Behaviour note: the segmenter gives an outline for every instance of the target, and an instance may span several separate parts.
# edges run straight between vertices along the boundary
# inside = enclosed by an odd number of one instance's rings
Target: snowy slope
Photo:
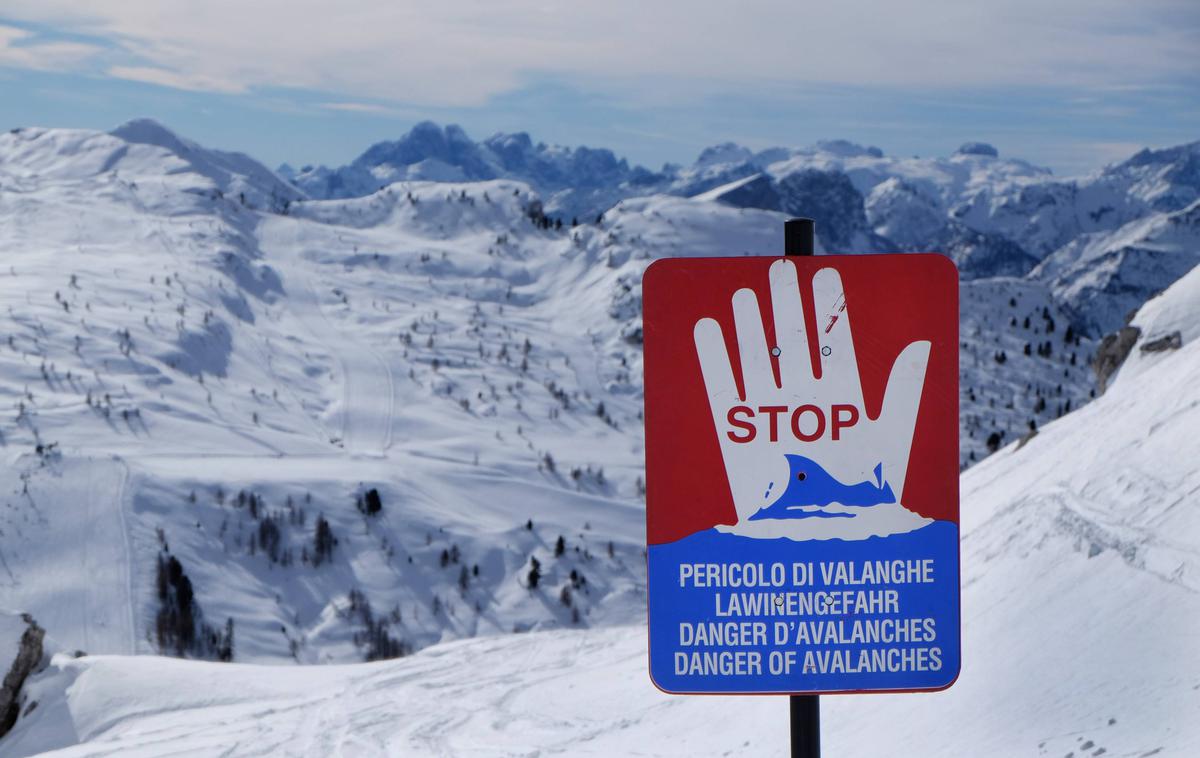
[[[1075,316],[1074,320],[1095,332],[1112,331],[1124,323],[1126,316],[1152,295],[1193,268],[1200,260],[1200,200],[1176,211],[1163,212],[1136,219],[1110,232],[1083,235],[1048,256],[1031,275],[1046,282],[1055,290],[1064,306]]]
[[[911,755],[1188,756],[1200,751],[1200,649],[1192,644],[1200,607],[1200,470],[1200,439],[1192,431],[1200,422],[1200,267],[1143,308],[1134,322],[1149,336],[1181,329],[1184,347],[1176,351],[1133,354],[1103,397],[1049,425],[1023,447],[1011,445],[963,475],[963,672],[953,688],[937,694],[827,697],[822,701],[822,738],[826,751],[868,756],[902,749]],[[439,645],[399,662],[287,669],[122,657],[57,658],[27,689],[37,706],[7,741],[8,752],[18,756],[61,747],[54,755],[160,755],[166,745],[188,754],[357,754],[523,755],[543,751],[596,755],[684,755],[775,754],[786,750],[786,703],[780,698],[672,697],[655,691],[646,674],[644,627],[515,635]]]
[[[148,145],[162,148],[173,156],[186,162],[189,170],[210,179],[221,194],[238,198],[241,204],[271,210],[284,210],[290,202],[305,197],[282,178],[245,154],[227,152],[205,148],[189,140],[180,137],[151,119],[135,119],[114,129],[111,134],[132,145]]]
[[[31,474],[18,483],[5,476],[7,506],[0,525],[3,531],[4,583],[0,593],[6,606],[27,611],[66,646],[75,649],[131,653],[137,652],[137,630],[146,628],[134,616],[139,604],[131,574],[136,558],[131,549],[127,517],[128,469],[121,461],[97,457],[58,461],[53,476],[44,476],[45,469]]]
[[[960,293],[962,308],[960,327],[960,457],[964,469],[1010,442],[1090,401],[1094,393],[1094,378],[1089,364],[1097,342],[1072,329],[1068,313],[1057,304],[1048,287],[1037,282],[1015,277],[999,277],[963,282]]]
[[[638,414],[637,398],[617,393],[598,414],[606,386],[629,372],[615,358],[577,347],[588,322],[574,319],[563,336],[544,326],[560,321],[539,286],[524,292],[549,249],[577,250],[565,233],[539,234],[522,214],[529,191],[508,183],[476,187],[478,224],[463,217],[475,204],[441,186],[412,187],[395,209],[423,209],[417,216],[384,219],[373,234],[359,229],[364,200],[331,209],[337,223],[255,212],[253,197],[232,199],[203,168],[218,162],[180,141],[188,153],[89,132],[7,134],[4,193],[9,271],[0,284],[10,305],[1,387],[12,413],[4,427],[4,603],[30,611],[67,645],[97,653],[161,649],[155,581],[160,557],[178,559],[198,602],[198,623],[220,631],[232,619],[239,660],[356,660],[374,653],[366,637],[387,626],[395,647],[405,651],[451,636],[631,620],[641,606]],[[338,544],[321,567],[307,560],[321,515]],[[366,517],[354,504],[372,488],[382,495],[383,513]],[[543,560],[543,593],[522,588],[533,557]],[[253,170],[220,186],[249,188]],[[567,551],[552,555],[561,535]]]

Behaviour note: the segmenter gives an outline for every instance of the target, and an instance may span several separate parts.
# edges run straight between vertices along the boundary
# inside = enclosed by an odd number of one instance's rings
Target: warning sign
[[[665,259],[650,265],[643,280],[645,366],[650,674],[658,687],[676,693],[821,693],[942,689],[955,681],[959,667],[958,470],[958,277],[952,262],[940,255],[908,254],[771,258]]]

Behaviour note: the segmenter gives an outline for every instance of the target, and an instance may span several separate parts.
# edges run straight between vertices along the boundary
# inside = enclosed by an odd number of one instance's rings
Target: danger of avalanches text
[[[715,617],[789,617],[899,614],[899,591],[877,586],[933,583],[934,577],[932,559],[879,561],[776,563],[682,563],[679,568],[680,588],[758,590],[714,595]],[[859,618],[852,620],[680,622],[678,643],[680,648],[858,645],[879,646],[855,650],[805,650],[802,660],[795,648],[769,651],[765,667],[771,675],[787,675],[799,666],[804,673],[857,673],[941,670],[942,649],[930,644],[937,639],[934,618]],[[762,676],[765,658],[760,650],[696,650],[675,652],[676,675]],[[828,590],[779,590],[783,587],[811,587],[819,582]]]

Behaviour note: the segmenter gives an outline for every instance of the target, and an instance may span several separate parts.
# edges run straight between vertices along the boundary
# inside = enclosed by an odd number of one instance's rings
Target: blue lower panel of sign
[[[960,660],[958,529],[953,522],[935,521],[913,532],[858,540],[825,540],[755,539],[708,529],[672,543],[649,546],[649,583],[653,611],[649,621],[651,677],[662,690],[681,693],[726,693],[927,690],[946,688],[957,678]]]

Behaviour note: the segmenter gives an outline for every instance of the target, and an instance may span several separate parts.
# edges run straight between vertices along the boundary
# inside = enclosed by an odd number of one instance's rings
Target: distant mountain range
[[[1079,328],[1098,335],[1121,326],[1127,313],[1199,262],[1200,141],[1161,150],[1146,150],[1083,178],[1061,178],[1019,159],[1002,157],[992,145],[970,141],[948,158],[899,158],[843,140],[824,141],[807,148],[772,148],[756,152],[730,142],[705,149],[691,166],[667,165],[656,171],[630,164],[609,150],[535,143],[528,133],[498,134],[476,143],[459,126],[421,122],[398,140],[374,144],[351,164],[337,168],[307,166],[297,171],[285,165],[278,170],[292,185],[313,199],[361,197],[397,181],[474,181],[503,178],[525,182],[540,194],[546,213],[564,220],[591,220],[625,198],[662,194],[710,199],[733,205],[814,217],[823,249],[840,252],[939,251],[953,257],[964,277],[1029,276],[1050,285]]]

